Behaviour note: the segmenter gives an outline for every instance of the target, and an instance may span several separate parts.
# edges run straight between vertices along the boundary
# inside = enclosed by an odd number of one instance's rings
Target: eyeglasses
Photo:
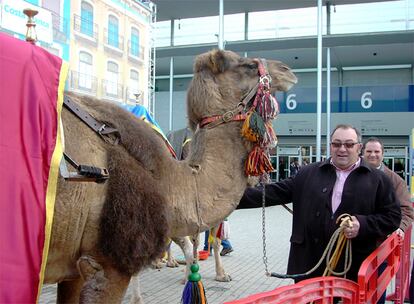
[[[345,148],[349,149],[353,148],[356,144],[359,144],[359,142],[343,142],[345,143],[339,142],[331,142],[332,147],[336,148],[340,148],[343,144]]]

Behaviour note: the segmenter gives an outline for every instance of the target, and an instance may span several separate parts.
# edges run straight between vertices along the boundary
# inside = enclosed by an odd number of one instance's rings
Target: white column
[[[169,78],[170,82],[169,91],[169,131],[172,131],[173,123],[172,125],[173,113],[173,79],[174,75],[173,71],[174,63],[174,59],[172,56],[170,59],[170,73]]]
[[[221,50],[225,49],[224,48],[224,14],[223,1],[225,0],[219,0],[219,27],[218,44],[218,48]]]
[[[321,108],[322,102],[322,0],[318,0],[317,21],[317,33],[318,31],[317,40],[317,123],[316,146],[316,161],[321,161],[321,112],[322,106]]]
[[[330,91],[331,85],[331,68],[330,53],[330,49],[328,46],[327,51],[327,59],[326,57],[327,62],[326,87],[327,88],[326,95],[326,148],[326,157],[329,158],[330,156],[330,131],[331,125],[330,127],[331,119],[331,89]]]

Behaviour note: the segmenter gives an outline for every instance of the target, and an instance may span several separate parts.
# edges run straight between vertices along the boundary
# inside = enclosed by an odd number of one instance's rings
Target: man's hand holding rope
[[[360,224],[358,220],[355,216],[351,216],[349,220],[349,217],[348,217],[342,221],[341,226],[344,225],[344,229],[343,230],[344,234],[347,239],[351,239],[357,237],[359,233],[360,225]]]

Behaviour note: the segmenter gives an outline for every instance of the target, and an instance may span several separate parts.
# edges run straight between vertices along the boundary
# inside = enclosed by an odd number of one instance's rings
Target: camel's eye
[[[244,63],[243,66],[248,69],[253,70],[257,69],[257,63],[251,62],[247,62],[249,63]]]

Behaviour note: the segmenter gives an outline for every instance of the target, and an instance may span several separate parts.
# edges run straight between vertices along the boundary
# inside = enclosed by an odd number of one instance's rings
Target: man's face
[[[377,169],[380,165],[383,159],[383,153],[380,142],[369,142],[367,143],[366,143],[363,155],[365,160],[371,165]]]
[[[340,129],[342,128],[336,130],[332,136],[331,141],[330,149],[333,163],[340,169],[347,169],[356,162],[357,162],[361,148],[361,144],[357,142],[359,141],[356,133],[354,129]]]

